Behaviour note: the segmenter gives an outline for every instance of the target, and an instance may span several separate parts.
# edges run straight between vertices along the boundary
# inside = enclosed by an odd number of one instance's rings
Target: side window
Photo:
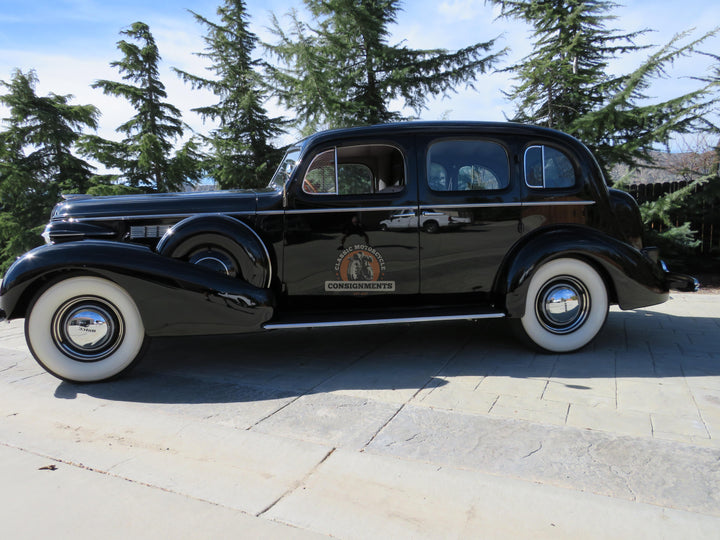
[[[359,195],[403,191],[405,184],[405,170],[403,154],[396,148],[388,145],[357,145],[359,146],[338,147],[321,152],[314,157],[305,174],[302,185],[303,191],[310,194],[331,195]]]
[[[307,171],[303,183],[303,190],[308,193],[327,194],[332,194],[336,193],[337,178],[335,172],[335,150],[333,149],[319,154],[314,158]]]
[[[569,158],[559,150],[543,145],[537,145],[526,148],[524,162],[525,180],[528,187],[541,188],[561,188],[574,186],[576,182],[575,170]]]
[[[433,191],[478,191],[503,189],[509,185],[510,172],[508,156],[504,148],[499,144],[490,141],[472,140],[452,140],[433,143],[429,148],[427,157],[428,185]]]

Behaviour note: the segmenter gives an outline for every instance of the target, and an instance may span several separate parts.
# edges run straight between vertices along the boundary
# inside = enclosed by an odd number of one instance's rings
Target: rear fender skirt
[[[668,299],[668,290],[663,270],[645,254],[627,244],[589,228],[568,226],[540,232],[526,239],[509,254],[496,279],[495,289],[499,298],[504,299],[506,312],[513,317],[520,317],[524,315],[525,297],[530,278],[538,267],[550,260],[561,257],[573,257],[587,262],[595,267],[605,279],[610,300],[619,304],[620,308],[626,310],[662,303]]]
[[[248,226],[237,219],[221,214],[216,215],[194,216],[181,221],[168,230],[158,243],[156,250],[162,255],[175,258],[182,258],[194,249],[207,244],[208,240],[214,236],[218,238],[223,247],[227,249],[238,262],[244,280],[257,287],[269,288],[272,277],[272,265],[270,255],[265,245],[255,232]]]
[[[147,334],[154,336],[222,334],[257,330],[272,317],[274,310],[274,294],[269,289],[259,288],[237,278],[231,278],[205,268],[160,255],[143,246],[102,240],[83,241],[42,246],[29,252],[15,262],[7,272],[0,289],[0,307],[10,319],[24,317],[29,300],[48,282],[75,274],[95,275],[107,278],[126,289],[139,308]]]

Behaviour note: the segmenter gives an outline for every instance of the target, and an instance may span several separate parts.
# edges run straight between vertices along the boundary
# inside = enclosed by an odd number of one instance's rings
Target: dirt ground
[[[700,292],[707,294],[720,294],[720,274],[702,273],[697,273],[692,274],[697,278],[701,285]]]

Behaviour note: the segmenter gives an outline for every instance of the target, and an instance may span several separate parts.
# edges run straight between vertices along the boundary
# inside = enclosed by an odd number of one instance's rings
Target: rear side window
[[[524,171],[526,184],[530,187],[537,188],[562,188],[575,186],[576,180],[575,169],[570,159],[562,152],[554,148],[543,145],[527,147],[524,157]]]
[[[433,191],[480,191],[505,189],[509,184],[510,171],[508,155],[503,146],[494,142],[478,140],[450,140],[437,142],[430,146],[427,159],[428,185]]]

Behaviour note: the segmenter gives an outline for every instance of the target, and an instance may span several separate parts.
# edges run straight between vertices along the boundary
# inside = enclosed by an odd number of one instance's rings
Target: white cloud
[[[50,92],[76,95],[73,103],[97,105],[103,113],[99,135],[110,138],[116,137],[114,129],[135,113],[125,101],[105,95],[89,87],[97,78],[119,80],[119,74],[108,64],[121,56],[115,45],[121,37],[117,32],[135,20],[142,20],[150,25],[162,55],[161,78],[168,92],[168,101],[182,110],[184,121],[197,131],[206,132],[210,127],[189,109],[215,102],[213,95],[190,88],[170,70],[173,66],[197,75],[212,75],[205,70],[207,60],[192,54],[204,50],[204,30],[187,11],[175,5],[148,0],[143,4],[135,0],[71,0],[67,2],[29,2],[25,17],[17,8],[0,15],[0,80],[9,80],[12,68],[36,69],[39,78],[38,93],[44,95]],[[391,43],[403,41],[411,48],[444,48],[452,50],[502,35],[496,48],[510,46],[512,50],[499,67],[510,66],[531,52],[527,26],[514,20],[497,19],[498,8],[482,0],[407,0],[398,16],[398,24],[392,27]],[[633,31],[647,27],[661,30],[642,38],[639,43],[664,43],[677,31],[697,26],[696,36],[714,26],[720,19],[720,9],[715,1],[686,0],[681,8],[669,1],[634,0],[629,6],[616,8],[618,18],[609,24],[624,31]],[[456,120],[501,120],[515,111],[502,92],[511,88],[511,75],[505,72],[479,75],[475,91],[462,89],[446,98],[431,99],[421,117],[436,120],[446,114]],[[285,14],[294,6],[303,12],[298,3],[290,0],[247,0],[251,29],[263,40],[274,40],[268,29],[271,9],[286,24]],[[677,80],[675,76],[706,75],[707,63],[696,58],[679,61],[672,71],[672,79],[660,81],[649,90],[650,95],[667,96],[681,92],[695,84],[688,78]],[[615,73],[631,72],[646,56],[642,54],[625,56],[611,65]],[[192,9],[212,20],[216,18],[217,0],[195,0]],[[273,101],[266,105],[272,116],[288,114]],[[705,48],[713,52],[720,49],[720,37],[709,40]],[[0,118],[7,115],[0,107]]]

